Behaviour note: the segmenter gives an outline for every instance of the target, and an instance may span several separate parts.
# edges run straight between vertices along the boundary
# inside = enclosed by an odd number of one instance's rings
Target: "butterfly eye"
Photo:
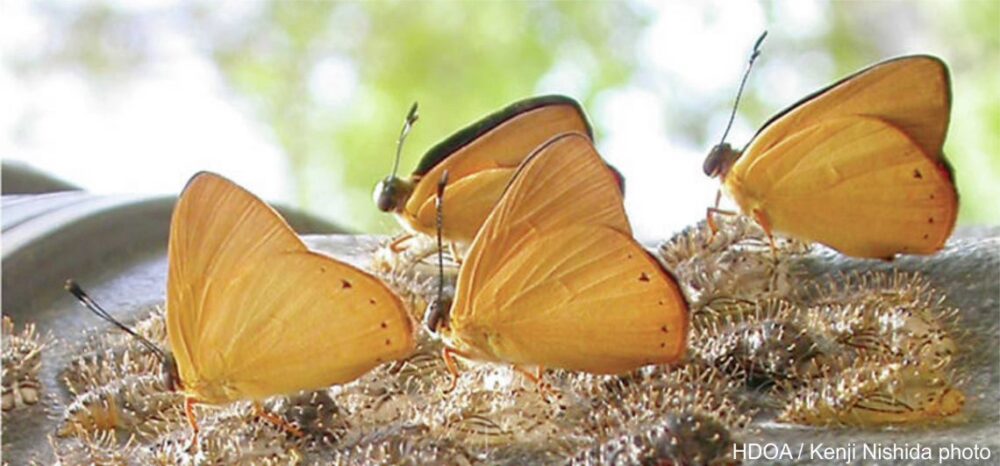
[[[720,176],[724,177],[735,162],[740,157],[740,152],[736,151],[727,143],[723,143],[715,146],[705,160],[703,165],[703,169],[706,175],[710,177]]]
[[[449,325],[450,310],[452,303],[450,298],[442,297],[438,299],[432,300],[428,306],[425,314],[424,323],[425,328],[432,334],[438,334],[438,329]]]
[[[379,210],[386,213],[398,211],[405,203],[412,192],[413,185],[404,180],[390,176],[382,180],[376,185],[374,193],[374,200]]]
[[[392,178],[386,178],[377,184],[374,191],[374,200],[379,210],[383,212],[390,212],[395,210],[395,196],[392,182]]]

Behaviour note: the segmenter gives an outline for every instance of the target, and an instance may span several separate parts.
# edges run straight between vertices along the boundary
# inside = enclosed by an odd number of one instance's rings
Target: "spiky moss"
[[[812,425],[843,425],[869,427],[877,426],[937,423],[960,412],[964,404],[962,365],[961,335],[957,334],[957,310],[946,306],[944,296],[919,275],[894,272],[866,272],[833,277],[825,283],[817,283],[807,289],[804,300],[812,302],[812,306],[802,312],[800,320],[811,333],[836,344],[835,358],[813,368],[814,377],[786,384],[781,388],[786,400],[778,419],[788,422]]]
[[[753,412],[732,396],[740,384],[710,366],[692,363],[669,370],[658,368],[640,370],[628,377],[605,381],[606,389],[597,391],[602,395],[594,399],[590,416],[586,426],[597,443],[578,452],[571,462],[575,464],[717,464],[725,461],[735,438],[746,430]]]
[[[36,330],[34,324],[28,323],[18,332],[15,328],[15,324],[11,319],[5,316],[2,322],[2,363],[0,377],[2,381],[2,410],[6,412],[38,404],[42,399],[42,387],[38,377],[42,362],[42,354],[46,347],[53,343],[51,337],[40,335]],[[8,426],[4,422],[4,430]]]
[[[134,429],[132,433],[147,436],[151,434],[140,429],[163,424],[177,424],[182,419],[176,408],[184,400],[179,394],[167,392],[162,383],[161,365],[155,354],[130,336],[114,332],[89,335],[80,355],[69,363],[68,367],[62,371],[62,378],[73,399],[63,410],[59,436],[83,435],[88,432],[121,429]],[[149,316],[136,324],[136,331],[156,344],[166,348],[165,315],[160,307],[150,310]]]
[[[423,235],[415,235],[405,242],[402,249],[394,250],[391,246],[393,240],[389,239],[382,241],[371,253],[370,271],[382,280],[408,303],[415,321],[421,322],[428,302],[437,298],[439,283],[439,273],[437,263],[437,239]],[[458,268],[449,250],[445,247],[444,260],[446,285],[451,285],[452,289],[457,276]]]
[[[776,299],[768,299],[763,301],[742,303],[731,307],[726,312],[699,319],[692,330],[691,347],[692,357],[700,359],[734,377],[742,377],[744,383],[751,386],[767,386],[782,382],[808,379],[816,360],[837,352],[832,343],[809,330],[808,326],[800,321],[797,306],[787,301]]]
[[[715,235],[704,221],[686,229],[658,247],[657,254],[678,280],[691,305],[692,318],[697,319],[703,314],[722,312],[726,305],[736,301],[754,301],[787,296],[794,292],[795,283],[802,273],[792,259],[805,255],[810,249],[809,244],[794,240],[775,238],[776,249],[772,250],[767,236],[753,220],[742,216],[716,217],[718,229]]]
[[[778,421],[817,426],[846,426],[869,427],[935,423],[959,413],[964,405],[966,396],[958,389],[956,375],[948,369],[927,367],[892,356],[880,355],[842,361],[819,368],[821,375],[797,387],[787,387],[787,401],[778,416]]]
[[[298,425],[305,435],[302,439],[255,417],[245,402],[223,407],[197,407],[202,430],[199,461],[268,463],[405,464],[521,464],[529,462],[559,463],[570,457],[580,464],[683,462],[706,465],[725,458],[730,444],[744,435],[755,409],[774,409],[747,395],[759,392],[755,379],[775,385],[773,392],[784,405],[781,421],[812,424],[889,425],[937,420],[961,407],[960,380],[953,374],[961,339],[950,330],[954,312],[942,306],[941,296],[918,279],[872,275],[865,278],[832,277],[806,291],[795,262],[808,248],[796,242],[779,242],[776,254],[754,223],[739,218],[720,221],[720,233],[710,241],[705,226],[688,230],[659,249],[664,262],[683,271],[677,274],[687,294],[696,298],[688,363],[675,368],[650,367],[622,376],[601,376],[549,370],[544,391],[503,365],[460,362],[461,372],[454,391],[446,392],[451,378],[440,356],[441,344],[422,333],[416,352],[407,359],[381,366],[352,383],[291,398],[275,397],[267,409]],[[120,446],[130,437],[142,464],[190,463],[196,459],[185,449],[191,436],[176,401],[171,401],[162,422],[151,416],[118,426]],[[113,386],[117,381],[136,388],[159,374],[139,347],[118,336],[103,339],[82,365],[94,366],[74,383],[84,391]],[[413,249],[373,259],[377,271],[412,303],[437,298],[436,261],[416,261]],[[872,401],[895,407],[905,403],[916,414],[868,415]],[[154,341],[164,342],[159,333],[155,313],[149,322]],[[69,443],[102,433],[86,428]],[[859,386],[860,390],[830,390],[837,387]]]

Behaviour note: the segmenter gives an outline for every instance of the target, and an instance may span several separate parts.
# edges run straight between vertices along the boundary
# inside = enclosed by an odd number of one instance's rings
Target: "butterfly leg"
[[[394,239],[389,245],[389,249],[394,253],[399,253],[408,248],[402,247],[403,243],[404,243],[411,239],[414,235],[410,233],[406,233]]]
[[[298,428],[281,417],[268,411],[262,406],[260,402],[256,401],[253,403],[254,415],[257,417],[264,419],[279,428],[297,437],[304,437],[303,432]]]
[[[194,405],[197,403],[195,399],[189,397],[185,399],[185,405],[184,409],[187,420],[192,430],[192,438],[187,450],[192,452],[197,451],[199,443],[199,431],[200,431],[194,411]]]
[[[448,370],[451,375],[451,381],[449,387],[444,393],[450,393],[456,388],[459,375],[456,362],[454,357],[455,355],[462,356],[462,354],[456,350],[445,346],[442,351],[442,356]]]
[[[543,377],[544,375],[544,368],[541,366],[537,366],[535,372],[533,373],[523,367],[515,365],[513,367],[515,371],[521,374],[535,384],[540,394],[545,397],[552,393],[552,387],[544,381]]]
[[[721,198],[721,189],[722,188],[718,189],[715,197],[715,201],[712,207],[708,208],[706,214],[706,222],[709,227],[712,234],[710,240],[714,238],[717,231],[717,226],[714,221],[713,214],[713,209],[718,209],[720,204]]]
[[[762,227],[769,240],[770,245],[773,258],[777,259],[777,249],[773,234],[772,233],[771,226],[764,212],[758,209],[753,209],[753,215],[758,224]]]
[[[458,252],[458,248],[457,244],[453,242],[449,242],[449,252],[455,263],[459,266],[461,266],[463,261],[462,258]]]
[[[737,212],[720,209],[719,207],[721,200],[721,189],[718,189],[716,195],[714,205],[706,209],[706,222],[711,231],[711,235],[709,239],[709,243],[713,241],[718,231],[718,227],[715,222],[714,215],[721,215],[732,216],[737,215]]]
[[[727,210],[721,209],[714,207],[707,208],[706,221],[711,231],[710,242],[714,239],[718,231],[718,227],[715,222],[714,217],[715,215],[734,216],[738,215],[738,213],[734,211]]]

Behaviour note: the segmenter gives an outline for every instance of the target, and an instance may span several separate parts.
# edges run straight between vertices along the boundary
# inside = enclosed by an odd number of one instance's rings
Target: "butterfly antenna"
[[[65,289],[80,301],[85,307],[104,320],[112,324],[135,338],[148,349],[154,353],[162,362],[169,359],[168,355],[164,353],[162,349],[147,339],[113,317],[102,307],[95,301],[73,280],[70,279],[65,282]]]
[[[419,118],[417,102],[414,102],[409,111],[405,120],[398,139],[397,142],[397,147],[394,164],[390,178],[395,178],[400,162],[402,147],[407,136],[415,123]]]
[[[734,121],[735,116],[741,97],[743,91],[754,62],[761,53],[760,48],[761,45],[767,35],[767,31],[765,30],[756,41],[754,45],[753,50],[749,59],[747,67],[742,79],[736,96],[731,114],[727,125],[719,144],[719,145],[723,145]]]
[[[449,173],[445,169],[438,184],[435,203],[437,216],[436,221],[437,244],[438,250],[438,265],[439,271],[438,294],[437,298],[439,307],[443,305],[444,283],[443,248],[443,240],[442,236],[443,224],[443,196],[448,180]]]

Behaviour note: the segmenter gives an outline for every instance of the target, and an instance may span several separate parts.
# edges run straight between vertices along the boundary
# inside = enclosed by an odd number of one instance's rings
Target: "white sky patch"
[[[787,36],[800,38],[817,37],[827,34],[830,28],[829,13],[829,2],[824,0],[803,1],[799,0],[774,0],[770,5],[775,17],[774,23],[781,25],[782,30]]]
[[[47,42],[46,24],[42,19],[31,11],[32,3],[27,2],[7,1],[0,8],[0,51],[5,59],[13,57],[22,58],[27,54],[37,53],[42,50],[41,45]]]
[[[308,83],[311,96],[316,99],[318,104],[331,110],[348,110],[348,105],[354,100],[353,96],[357,92],[359,81],[356,66],[347,58],[331,55],[323,58],[316,65],[314,71],[310,74]]]
[[[546,74],[542,76],[535,90],[540,94],[551,94],[556,93],[574,96],[581,95],[589,90],[592,85],[591,75],[597,66],[596,61],[587,51],[579,47],[568,47],[556,56],[561,57]]]
[[[283,152],[270,139],[270,130],[247,117],[233,104],[212,64],[189,48],[178,47],[179,42],[171,40],[170,51],[140,77],[102,95],[94,92],[81,75],[71,72],[56,73],[24,83],[24,97],[13,113],[28,117],[27,130],[17,134],[14,147],[4,156],[21,160],[96,193],[177,193],[194,173],[201,170],[216,171],[239,182],[264,198],[285,201],[292,199],[289,173]],[[5,131],[10,137],[13,129],[9,125]]]
[[[631,89],[603,93],[599,97],[596,112],[601,123],[607,130],[607,136],[598,142],[601,153],[609,163],[617,168],[624,176],[626,185],[625,204],[637,238],[641,241],[659,240],[705,217],[705,209],[713,202],[718,182],[703,175],[701,166],[705,155],[704,151],[672,144],[666,138],[666,115],[659,100],[645,91]]]
[[[693,92],[701,94],[710,94],[729,88],[733,76],[738,76],[745,65],[747,54],[754,41],[765,28],[763,12],[759,4],[752,2],[738,2],[716,1],[708,4],[681,2],[669,2],[659,9],[657,17],[639,42],[642,55],[648,57],[655,67],[676,78],[678,83]]]

